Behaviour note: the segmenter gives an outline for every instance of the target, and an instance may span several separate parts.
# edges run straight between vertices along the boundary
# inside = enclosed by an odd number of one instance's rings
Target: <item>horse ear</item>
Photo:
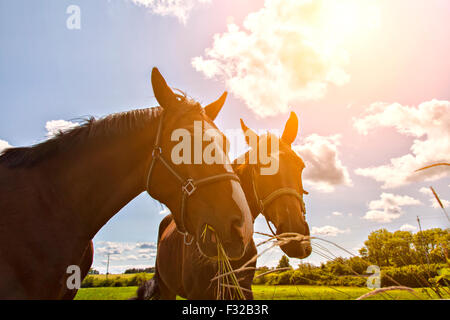
[[[290,116],[285,126],[285,127],[281,140],[290,145],[295,141],[298,131],[298,119],[297,115],[293,112],[291,112]]]
[[[174,104],[176,100],[176,96],[167,84],[165,80],[157,68],[156,67],[152,69],[151,79],[152,85],[155,97],[161,107],[167,108]]]
[[[242,119],[240,119],[241,127],[245,137],[246,142],[250,147],[250,138],[253,137],[252,140],[256,142],[258,139],[259,138],[256,132],[255,132],[251,129],[247,127]]]
[[[204,107],[205,112],[206,114],[211,120],[215,120],[215,119],[222,108],[226,100],[228,92],[224,92],[218,100]]]

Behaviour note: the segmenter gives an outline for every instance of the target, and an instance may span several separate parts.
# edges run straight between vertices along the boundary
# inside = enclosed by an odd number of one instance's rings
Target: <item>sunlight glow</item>
[[[326,48],[326,51],[333,52],[339,46],[346,44],[353,44],[366,35],[370,31],[380,26],[380,9],[377,5],[377,0],[371,0],[364,1],[358,0],[342,0],[338,1],[332,0],[322,0],[318,13],[315,19],[316,23],[312,24],[310,32],[311,41],[322,48]]]
[[[207,78],[220,78],[225,80],[228,90],[241,99],[260,117],[265,117],[288,112],[293,101],[311,101],[323,98],[329,85],[340,86],[347,84],[350,80],[350,75],[346,68],[349,64],[353,47],[367,47],[367,41],[371,41],[375,35],[374,29],[380,24],[380,12],[378,0],[266,0],[263,8],[249,14],[244,20],[242,27],[230,20],[227,32],[215,35],[212,48],[206,49],[204,56],[194,57],[192,63],[195,69],[204,73]]]

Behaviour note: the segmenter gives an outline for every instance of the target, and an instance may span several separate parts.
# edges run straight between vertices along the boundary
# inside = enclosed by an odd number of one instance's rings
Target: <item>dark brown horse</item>
[[[72,298],[77,291],[67,289],[67,268],[71,265],[79,265],[83,275],[87,273],[92,261],[92,239],[104,224],[130,201],[145,190],[154,198],[165,204],[172,212],[178,228],[188,238],[197,238],[205,224],[213,225],[223,242],[227,252],[231,257],[240,258],[252,236],[251,216],[242,188],[236,180],[230,164],[196,165],[183,163],[176,165],[171,161],[171,151],[176,142],[172,141],[171,134],[175,129],[184,128],[191,132],[195,121],[199,121],[206,128],[216,128],[212,121],[223,106],[226,94],[214,103],[203,108],[199,104],[173,92],[168,86],[156,67],[152,73],[152,87],[160,107],[133,111],[112,115],[97,121],[91,120],[79,127],[33,147],[14,148],[6,150],[0,157],[0,299],[49,299]],[[216,257],[216,246],[205,242],[199,246],[203,254]]]
[[[248,163],[252,156],[258,150],[251,150],[243,156],[244,162],[237,160],[234,165],[235,171],[239,176],[254,219],[261,213],[276,226],[277,234],[291,232],[309,236],[309,228],[305,218],[305,209],[302,195],[306,193],[303,188],[301,176],[304,165],[303,161],[291,148],[291,144],[295,140],[298,129],[298,120],[296,115],[292,113],[287,123],[282,137],[279,141],[279,154],[272,154],[273,158],[279,158],[279,169],[275,175],[264,175],[260,173],[261,163],[253,164]],[[184,243],[182,238],[176,231],[172,215],[167,215],[160,224],[155,276],[138,289],[137,299],[174,299],[177,294],[187,299],[217,299],[217,281],[210,282],[212,278],[217,275],[218,269],[216,262],[202,256],[195,246],[189,246]],[[302,258],[309,256],[312,250],[309,241],[293,241],[281,248],[289,257]],[[250,290],[244,292],[246,299],[252,299],[251,286],[253,279],[254,271],[245,271],[237,274],[240,286],[245,289]],[[247,142],[252,138],[259,141],[258,146],[269,144],[270,139],[279,139],[270,134],[260,137],[254,132],[246,127],[241,119],[242,130],[246,133]],[[242,259],[230,262],[234,270],[243,265],[257,254],[255,244],[253,240]],[[256,261],[248,265],[255,267]],[[225,296],[228,300],[232,296]]]

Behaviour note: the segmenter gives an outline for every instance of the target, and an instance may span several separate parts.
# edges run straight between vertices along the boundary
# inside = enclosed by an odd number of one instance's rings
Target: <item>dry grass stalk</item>
[[[245,296],[243,292],[244,291],[248,290],[240,286],[230,262],[228,257],[220,241],[215,232],[214,228],[206,224],[201,236],[202,241],[206,240],[208,230],[212,233],[216,240],[217,246],[217,254],[218,272],[218,276],[214,277],[211,281],[217,280],[217,300],[223,300],[229,298],[235,300],[245,300]]]
[[[267,271],[267,272],[262,273],[255,277],[253,278],[255,279],[266,275],[272,273],[282,271],[287,271],[292,269],[289,267],[284,267],[286,268],[281,268]]]
[[[435,167],[440,166],[450,166],[450,163],[437,163],[432,165],[431,165],[415,170],[415,172],[421,171]]]
[[[268,239],[261,242],[256,246],[258,247],[270,243],[271,245],[260,253],[254,256],[241,267],[239,269],[233,270],[226,255],[221,258],[228,262],[223,267],[219,261],[219,274],[210,281],[219,281],[219,288],[237,289],[243,296],[242,291],[248,291],[247,289],[240,287],[235,274],[245,271],[257,269],[256,268],[247,266],[258,259],[262,255],[271,249],[276,246],[281,246],[290,242],[291,241],[310,242],[310,240],[319,240],[332,245],[342,250],[355,257],[356,255],[346,249],[331,241],[317,237],[306,236],[296,233],[286,233],[278,235],[272,235],[259,232],[254,233],[269,237]],[[388,298],[395,299],[387,293],[393,290],[404,290],[409,292],[416,298],[422,300],[422,297],[419,296],[410,288],[403,286],[394,279],[387,275],[384,275],[398,286],[378,289],[370,292],[358,298],[359,299],[363,299],[378,294],[383,295],[387,294]],[[336,257],[331,251],[320,245],[314,243],[310,243],[316,248],[313,248],[313,252],[322,256],[327,259],[332,260]],[[255,278],[261,277],[267,274],[279,271],[284,271],[291,268],[279,268],[281,269],[271,270],[259,275]],[[348,265],[349,269],[357,276],[363,277],[362,275],[353,270],[350,265]],[[223,291],[218,296],[224,297]],[[231,285],[229,280],[230,276],[233,283]],[[223,248],[217,250],[224,253]],[[226,266],[228,263],[229,267]]]
[[[362,300],[375,295],[383,293],[388,291],[399,290],[408,291],[412,293],[414,293],[414,290],[408,287],[402,286],[390,286],[392,287],[381,288],[374,290],[357,298],[356,300]]]
[[[238,290],[240,290],[244,291],[249,292],[251,293],[252,291],[248,289],[240,287],[241,286],[230,285],[226,284],[222,284],[222,287]],[[245,301],[245,298],[244,299]]]
[[[342,250],[355,257],[356,255],[339,245],[331,241],[318,237],[304,236],[300,234],[294,233],[288,233],[282,234],[275,236],[258,232],[255,233],[269,237],[269,239],[258,244],[258,246],[266,243],[272,240],[277,239],[273,245],[269,249],[276,245],[281,245],[289,242],[294,240],[301,241],[309,241],[313,239],[322,241],[332,245]],[[333,258],[328,256],[328,255],[313,249],[313,253],[314,252],[324,257],[324,258],[332,260]],[[387,275],[384,275],[389,279],[395,283],[399,287],[404,287],[394,279]],[[407,290],[418,299],[423,299],[413,291]],[[348,266],[351,271],[357,276],[362,276],[352,269],[351,266]],[[384,291],[380,291],[379,294],[386,293],[390,298],[394,298],[385,292],[390,290],[386,290]],[[330,254],[334,256],[331,251],[327,250]]]
[[[442,202],[432,186],[430,186],[430,188],[434,196],[444,213],[444,214],[449,221],[450,223],[450,219],[448,215]]]

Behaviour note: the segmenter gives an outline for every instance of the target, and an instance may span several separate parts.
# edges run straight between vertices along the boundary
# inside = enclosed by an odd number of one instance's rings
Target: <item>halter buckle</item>
[[[196,190],[197,189],[194,183],[194,180],[192,179],[187,179],[183,186],[182,187],[182,191],[188,195],[189,196],[191,196]]]

